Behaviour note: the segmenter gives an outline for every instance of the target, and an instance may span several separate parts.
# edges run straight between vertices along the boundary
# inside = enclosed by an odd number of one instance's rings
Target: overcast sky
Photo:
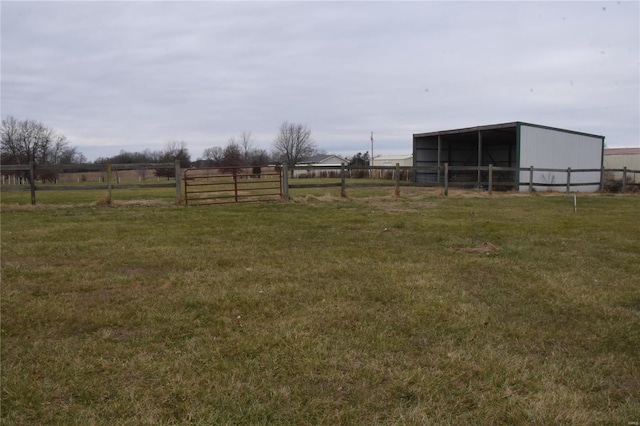
[[[370,150],[370,132],[374,131],[374,155],[411,154],[413,133],[522,121],[603,135],[608,147],[640,147],[640,2],[111,2],[1,2],[1,118],[34,119],[64,134],[91,160],[125,151],[162,150],[169,140],[185,140],[193,160],[201,156],[205,148],[226,145],[229,138],[251,130],[257,147],[269,150],[283,120],[308,125],[320,149],[345,156]]]

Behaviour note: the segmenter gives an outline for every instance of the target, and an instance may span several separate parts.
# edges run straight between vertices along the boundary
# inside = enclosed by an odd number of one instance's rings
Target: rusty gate
[[[282,197],[282,169],[274,166],[247,166],[241,167],[192,168],[184,170],[184,195],[186,205],[203,205],[254,202],[267,202],[280,201]]]

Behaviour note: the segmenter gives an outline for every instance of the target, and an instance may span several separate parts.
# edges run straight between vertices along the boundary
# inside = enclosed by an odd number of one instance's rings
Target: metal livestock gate
[[[253,202],[272,202],[282,200],[283,191],[282,168],[271,166],[246,166],[242,167],[192,168],[184,170],[185,205],[204,205]]]

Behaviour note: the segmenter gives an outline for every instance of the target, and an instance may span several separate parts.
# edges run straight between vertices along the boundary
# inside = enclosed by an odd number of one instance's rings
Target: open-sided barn
[[[490,166],[512,168],[559,169],[598,169],[598,171],[576,173],[571,176],[571,185],[578,185],[571,190],[582,191],[596,191],[599,185],[579,185],[582,183],[590,183],[599,182],[603,160],[604,136],[597,135],[522,122],[507,123],[415,134],[413,136],[413,154],[415,168],[442,166],[447,163],[451,166]],[[493,182],[513,182],[513,189],[529,190],[530,171],[496,171]],[[567,172],[543,170],[534,172],[532,182],[559,185],[566,184]],[[460,171],[452,173],[449,177],[451,181],[475,183],[480,184],[483,180],[482,173],[477,171]],[[416,182],[423,183],[439,182],[442,178],[442,170],[429,169],[421,170],[417,169],[415,175]],[[535,189],[553,189],[564,190],[563,186],[541,187],[534,186]]]

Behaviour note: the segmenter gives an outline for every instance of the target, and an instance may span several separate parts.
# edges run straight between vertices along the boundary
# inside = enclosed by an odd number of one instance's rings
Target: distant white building
[[[293,177],[326,177],[332,175],[340,175],[342,163],[346,165],[350,162],[346,159],[335,155],[318,154],[296,164],[296,167],[302,166],[308,168],[304,169],[294,169],[293,173]]]
[[[392,155],[375,157],[373,160],[373,166],[378,166],[389,167],[396,166],[397,163],[401,166],[406,166],[410,167],[413,166],[413,155],[409,154],[410,155]]]
[[[629,170],[640,171],[640,148],[606,148],[604,151],[604,169],[622,169],[626,167]],[[636,172],[627,173],[627,178],[636,183],[640,183],[640,173]],[[622,171],[618,172],[613,172],[614,179],[622,179],[623,173]]]

